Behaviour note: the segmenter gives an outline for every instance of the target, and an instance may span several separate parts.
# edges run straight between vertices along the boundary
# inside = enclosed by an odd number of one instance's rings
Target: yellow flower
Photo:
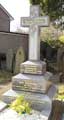
[[[63,43],[64,43],[64,35],[63,35],[59,37],[59,41]]]
[[[25,112],[29,114],[30,114],[31,110],[29,103],[25,100],[24,96],[19,96],[15,99],[17,100],[15,100],[11,103],[10,108],[14,110],[20,114],[25,113]]]

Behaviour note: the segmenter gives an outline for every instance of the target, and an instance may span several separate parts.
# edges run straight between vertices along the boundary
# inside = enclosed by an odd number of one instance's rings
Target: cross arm
[[[25,27],[29,27],[29,26],[34,24],[35,25],[42,27],[43,27],[49,26],[49,17],[47,16],[44,16],[40,17],[25,17],[21,18],[21,26]]]
[[[29,17],[21,17],[21,21],[19,22],[21,22],[21,26],[26,27],[28,27],[33,23],[31,18]]]

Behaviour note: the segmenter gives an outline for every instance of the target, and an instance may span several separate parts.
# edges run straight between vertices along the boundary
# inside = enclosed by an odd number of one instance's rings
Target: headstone
[[[25,61],[25,53],[23,48],[21,47],[19,48],[18,48],[15,59],[15,68],[14,73],[19,73],[20,69],[20,64]]]
[[[13,54],[14,56],[13,51],[12,49],[8,49],[6,56],[6,66],[7,70],[12,72],[12,68],[13,69],[12,67],[13,61]]]
[[[46,93],[49,88],[51,84],[50,79],[51,81],[51,75],[49,74],[47,74],[46,69],[46,63],[42,61],[40,61],[40,27],[45,26],[45,27],[49,26],[49,17],[47,16],[41,17],[43,16],[39,16],[40,14],[40,9],[38,5],[34,6],[31,6],[30,9],[30,17],[26,18],[26,17],[21,19],[22,24],[23,26],[27,26],[31,28],[29,28],[29,34],[30,32],[29,37],[29,61],[22,63],[20,67],[20,72],[25,74],[23,76],[22,74],[12,78],[12,87],[15,91],[16,89],[18,90],[22,90],[35,92],[38,93],[36,92]],[[16,66],[18,67],[18,63]],[[47,78],[45,77],[46,75],[47,77]],[[18,56],[17,58],[19,58]],[[17,61],[19,61],[18,59]],[[22,62],[21,60],[20,62]],[[18,53],[19,55],[19,52]],[[28,75],[25,75],[26,74]]]
[[[64,47],[60,47],[58,50],[57,56],[57,60],[58,70],[60,72],[64,72]]]

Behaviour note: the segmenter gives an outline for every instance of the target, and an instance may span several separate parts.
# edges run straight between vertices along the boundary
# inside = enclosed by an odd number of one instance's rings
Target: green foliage
[[[1,70],[0,71],[0,84],[9,82],[10,80],[11,82],[11,77],[14,75],[12,73],[7,71]]]
[[[23,48],[24,47],[19,47],[16,54],[15,61],[15,65],[14,72],[15,74],[20,72],[20,64],[25,61],[26,57],[25,52]]]
[[[20,114],[25,113],[26,113],[30,114],[31,110],[29,103],[24,99],[24,96],[18,96],[15,101],[12,102],[10,106],[11,108]]]
[[[58,94],[57,99],[60,100],[64,101],[64,95],[59,95]]]
[[[49,15],[52,21],[53,20],[54,20],[62,16],[64,13],[62,10],[62,4],[60,0],[29,0],[32,5],[39,4],[42,10],[41,14],[42,13],[43,14],[44,13]],[[62,1],[63,3],[63,0]]]
[[[50,25],[50,27],[46,28],[45,27],[42,31],[41,29],[41,41],[43,41],[47,43],[49,45],[54,48],[58,48],[62,46],[63,45],[64,45],[63,41],[64,43],[64,35],[61,36],[62,33],[59,29],[59,33],[54,27],[55,26]]]
[[[41,14],[44,15],[42,14],[47,13],[47,4],[48,0],[29,0],[30,2],[30,4],[35,5],[40,5],[41,9],[42,9]]]
[[[46,42],[48,44],[52,47],[54,48],[58,48],[62,45],[61,44],[59,40],[47,39]]]

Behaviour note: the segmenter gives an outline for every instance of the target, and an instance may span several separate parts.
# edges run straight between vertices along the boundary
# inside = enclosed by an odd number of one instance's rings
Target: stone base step
[[[45,101],[48,102],[46,101],[50,102],[50,98],[45,94],[37,94],[39,93],[35,94],[37,93],[28,92],[20,91],[16,91],[11,89],[9,90],[5,93],[3,94],[2,99],[4,102],[8,103],[12,101],[19,95],[24,95],[26,100],[34,102],[36,101],[38,103],[44,103]]]
[[[42,94],[38,93],[40,94],[31,92],[20,91],[16,91],[11,89],[7,91],[7,92],[3,94],[1,98],[5,103],[9,103],[15,99],[18,95],[24,95],[26,100],[34,102],[36,101],[38,103],[42,103],[47,102],[45,103],[49,102],[48,103],[53,100],[53,99],[57,92],[57,88],[54,84],[53,87],[52,85],[47,94]]]
[[[34,110],[42,111],[44,109],[45,111],[45,108],[49,108],[50,107],[51,109],[52,105],[52,102],[50,98],[46,95],[42,94],[38,94],[27,92],[25,92],[21,91],[23,92],[17,91],[13,91],[12,89],[8,91],[2,96],[2,100],[6,103],[9,104],[14,100],[15,100],[18,95],[24,95],[26,101],[28,101],[31,105]]]
[[[51,80],[52,74],[48,72],[47,72],[43,75],[36,75],[22,74],[21,73],[13,77],[12,78],[12,86],[13,90],[17,90],[22,91],[22,90],[27,91],[31,91],[29,92],[33,91],[31,92],[42,93],[46,93],[52,84]]]
[[[0,112],[2,112],[7,106],[7,104],[5,102],[1,101],[0,102]]]
[[[26,100],[30,102],[32,102],[32,108],[35,110],[39,111],[42,116],[42,119],[46,120],[50,120],[49,119],[51,113],[52,107],[52,100],[57,91],[57,89],[55,85],[51,86],[51,87],[48,92],[46,96],[46,94],[37,94],[28,92],[20,91],[15,91],[11,89],[5,93],[3,95],[1,99],[6,103],[8,104],[12,102],[14,100],[15,100],[18,95],[24,95]],[[2,114],[2,116],[3,118],[3,115],[6,119],[4,120],[9,120],[10,119],[9,116],[8,117],[9,113],[8,114],[7,116],[7,112],[9,112],[10,111],[6,109],[2,112],[2,113],[0,116],[1,117]],[[11,113],[11,117],[13,115],[12,111]],[[23,120],[22,117],[21,115],[21,120]],[[29,117],[28,115],[28,120],[30,120]],[[17,116],[17,120],[20,120],[18,118]],[[40,118],[39,120],[41,120]]]

